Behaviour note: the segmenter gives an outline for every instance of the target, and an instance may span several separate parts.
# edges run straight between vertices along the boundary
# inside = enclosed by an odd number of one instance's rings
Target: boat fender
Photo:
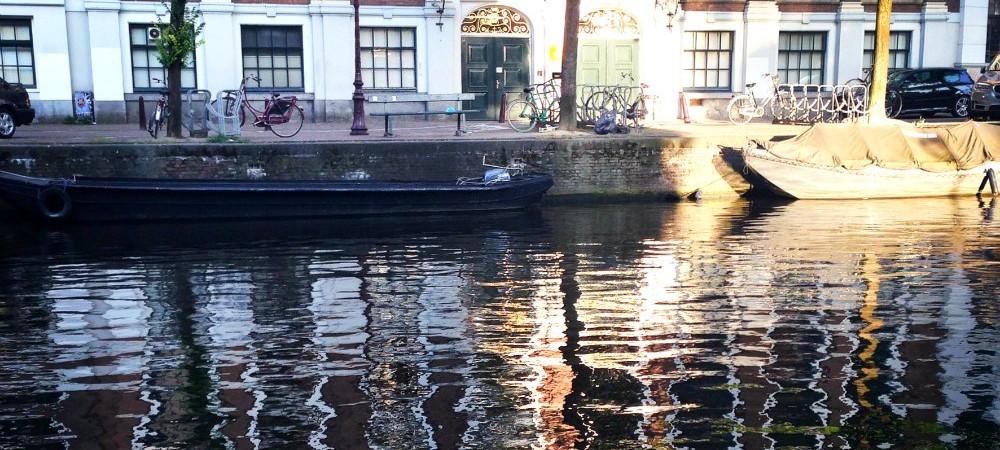
[[[72,207],[72,203],[68,193],[63,189],[55,186],[51,186],[39,192],[38,199],[38,205],[40,210],[45,217],[49,219],[61,219],[66,217],[70,212]]]

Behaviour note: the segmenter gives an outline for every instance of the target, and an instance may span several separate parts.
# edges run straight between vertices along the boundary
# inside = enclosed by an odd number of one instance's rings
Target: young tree
[[[577,129],[576,104],[576,93],[577,52],[580,15],[580,0],[566,0],[566,7],[561,68],[560,121],[559,128],[563,130],[573,130]]]
[[[168,105],[169,117],[167,125],[167,135],[173,137],[182,137],[181,126],[182,115],[181,94],[181,75],[183,67],[188,63],[198,45],[205,41],[197,39],[204,27],[201,17],[200,9],[187,8],[187,0],[170,0],[170,5],[162,4],[169,9],[170,23],[164,24],[158,20],[157,26],[161,32],[160,39],[156,40],[157,57],[161,64],[167,68]]]

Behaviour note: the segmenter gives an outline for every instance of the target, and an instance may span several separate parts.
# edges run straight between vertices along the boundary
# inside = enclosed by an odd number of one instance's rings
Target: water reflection
[[[299,222],[142,225],[36,230],[27,224],[0,223],[0,447],[169,447],[389,449],[604,448],[991,448],[1000,438],[1000,379],[997,374],[1000,227],[993,221],[994,204],[967,198],[899,201],[754,203],[748,201],[560,207],[514,215]]]

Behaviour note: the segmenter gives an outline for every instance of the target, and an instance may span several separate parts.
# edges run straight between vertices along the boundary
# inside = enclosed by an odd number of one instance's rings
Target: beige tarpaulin
[[[973,168],[987,161],[1000,160],[1000,126],[968,121],[957,126],[943,127],[918,127],[901,122],[873,124],[842,123],[838,124],[816,124],[800,135],[790,140],[768,143],[769,151],[779,157],[821,166],[857,169],[872,165],[893,169],[919,169],[936,172]]]

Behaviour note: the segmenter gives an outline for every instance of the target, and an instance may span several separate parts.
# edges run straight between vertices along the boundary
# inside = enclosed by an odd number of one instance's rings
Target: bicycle
[[[246,87],[248,79],[260,83],[260,78],[251,73],[241,81],[239,90],[242,94],[242,103],[239,107],[240,127],[245,124],[247,110],[254,118],[253,125],[269,130],[279,137],[292,137],[300,131],[304,122],[304,114],[302,108],[297,105],[297,96],[282,96],[277,92],[272,92],[270,98],[265,99],[263,109],[256,109],[249,100],[246,94]],[[224,95],[221,100],[225,103],[223,111],[233,111],[239,106],[232,103],[237,100],[233,97]]]
[[[151,78],[155,83],[164,85],[164,89],[159,91],[160,96],[148,121],[147,130],[154,139],[158,138],[158,136],[160,129],[166,126],[166,123],[169,116],[169,110],[167,106],[168,94],[165,81],[155,78]]]
[[[650,97],[644,93],[649,86],[641,82],[638,87],[621,85],[607,86],[592,93],[584,103],[583,112],[584,120],[592,123],[604,113],[610,113],[614,115],[616,124],[628,126],[630,120],[632,128],[641,128],[648,111],[645,100]],[[620,75],[623,81],[627,79],[634,83],[631,73],[624,72]],[[639,93],[632,101],[634,89],[638,89]]]
[[[734,96],[727,105],[728,117],[731,123],[739,125],[746,124],[753,118],[763,117],[766,113],[764,108],[769,107],[776,120],[783,120],[786,113],[785,109],[792,110],[788,105],[784,105],[790,97],[788,92],[782,92],[779,88],[777,75],[766,73],[761,76],[761,80],[767,78],[771,83],[769,95],[759,102],[753,92],[757,82],[747,84],[743,92]]]
[[[535,85],[524,88],[524,97],[511,101],[506,107],[506,116],[508,124],[515,130],[519,132],[529,132],[539,124],[554,126],[558,124],[560,117],[559,103],[560,99],[558,88],[555,84],[555,80],[549,80],[541,84]]]

